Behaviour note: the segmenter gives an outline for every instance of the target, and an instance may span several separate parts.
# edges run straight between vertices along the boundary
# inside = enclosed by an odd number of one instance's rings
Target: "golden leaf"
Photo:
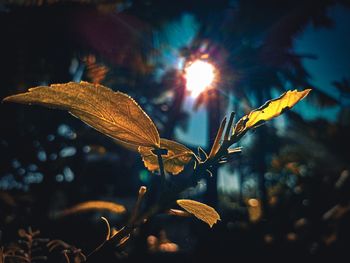
[[[6,101],[28,104],[36,104],[59,109],[68,110],[70,113],[95,129],[117,140],[127,144],[150,147],[159,147],[160,143],[159,135],[156,127],[150,118],[132,98],[123,93],[114,91],[101,85],[84,82],[77,83],[73,82],[63,84],[54,84],[50,86],[40,86],[35,88],[31,88],[28,92],[10,96],[3,100]]]
[[[59,213],[59,216],[64,216],[72,214],[90,211],[108,211],[108,212],[120,214],[125,212],[126,210],[124,206],[113,202],[103,201],[86,201],[88,202],[83,202],[76,205],[70,208],[66,209]]]
[[[160,148],[167,150],[167,154],[162,156],[165,171],[171,173],[175,175],[179,173],[183,170],[185,165],[189,163],[194,155],[192,151],[183,145],[174,141],[169,140],[161,138],[160,141]],[[139,153],[141,154],[144,164],[148,170],[153,171],[159,170],[159,166],[157,156],[152,152],[152,148],[148,147],[139,147]]]
[[[215,209],[205,204],[192,200],[185,199],[181,199],[176,201],[179,206],[180,206],[188,212],[192,214],[199,219],[205,222],[211,227],[219,220],[220,220],[220,215],[217,213]]]
[[[241,118],[237,123],[235,129],[235,134],[238,134],[250,128],[256,127],[264,122],[280,115],[286,110],[290,109],[297,103],[308,95],[311,89],[307,89],[300,92],[296,90],[284,92],[279,98],[268,101],[262,106],[257,109],[252,111],[247,115]]]

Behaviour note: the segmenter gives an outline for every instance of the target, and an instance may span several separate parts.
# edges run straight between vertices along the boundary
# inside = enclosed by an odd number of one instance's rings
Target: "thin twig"
[[[131,220],[129,222],[126,227],[122,228],[118,233],[105,242],[103,246],[89,254],[87,261],[90,262],[91,260],[94,262],[92,258],[96,258],[97,252],[108,247],[114,247],[131,234],[138,227],[150,218],[160,212],[165,211],[169,211],[177,198],[177,194],[172,195],[167,192],[166,186],[166,182],[163,159],[162,156],[162,149],[156,149],[152,152],[157,155],[161,179],[162,191],[161,197],[159,201],[142,214],[134,213]],[[234,113],[232,113],[230,117],[229,123],[224,134],[224,130],[226,118],[223,121],[220,133],[216,138],[215,149],[211,149],[213,150],[211,158],[207,158],[204,162],[196,159],[197,163],[193,172],[193,176],[198,178],[202,177],[205,172],[218,163],[219,160],[224,156],[228,154],[228,148],[238,141],[242,136],[242,134],[235,135],[231,135],[232,123],[233,123]],[[179,193],[189,187],[194,185],[190,182],[183,185],[177,189],[176,193]],[[220,144],[218,143],[223,133],[224,135],[224,141]],[[176,210],[170,210],[170,213],[176,214]],[[168,194],[167,198],[163,198],[165,193]],[[136,202],[138,203],[142,200],[142,198]],[[135,205],[139,207],[139,204]]]
[[[141,186],[139,190],[137,200],[134,207],[133,211],[129,220],[128,226],[129,225],[133,225],[138,215],[141,204],[144,196],[147,191],[147,188],[145,186]]]
[[[161,184],[163,192],[164,191],[166,187],[166,181],[164,167],[163,159],[161,153],[160,149],[158,149],[155,151],[157,156],[159,167],[161,179]]]

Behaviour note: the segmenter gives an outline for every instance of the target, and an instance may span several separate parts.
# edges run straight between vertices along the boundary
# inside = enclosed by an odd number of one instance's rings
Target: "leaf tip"
[[[306,96],[313,90],[310,88],[306,89],[304,91],[306,95],[304,96]]]
[[[178,205],[199,219],[203,221],[209,225],[212,228],[214,224],[221,220],[220,216],[215,209],[205,204],[193,200],[181,199],[180,199],[176,201]]]
[[[27,94],[27,91],[26,93],[22,93],[14,95],[8,96],[3,99],[2,98],[2,103],[9,103],[7,102],[14,103],[18,103],[29,104],[30,106],[30,102],[26,102],[24,96],[22,95]]]
[[[8,96],[2,99],[2,103],[7,102],[12,102],[12,100],[14,96],[12,95],[13,96]]]

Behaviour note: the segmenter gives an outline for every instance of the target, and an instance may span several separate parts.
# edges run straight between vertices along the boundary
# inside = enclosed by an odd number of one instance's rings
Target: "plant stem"
[[[164,191],[166,187],[166,181],[164,167],[163,159],[161,153],[162,152],[158,149],[157,148],[156,153],[157,156],[159,167],[161,179],[161,183],[162,191]]]
[[[138,196],[132,213],[128,223],[128,227],[129,226],[133,225],[138,215],[141,204],[145,194],[147,190],[148,189],[144,186],[141,186],[139,190]]]
[[[141,214],[134,214],[127,225],[119,232],[104,243],[103,246],[92,252],[88,257],[87,261],[90,263],[100,262],[101,258],[105,257],[108,250],[113,251],[118,243],[126,236],[130,235],[137,228],[147,220],[161,211],[165,210],[170,209],[172,204],[176,201],[178,192],[179,193],[188,187],[193,185],[191,184],[182,185],[171,194],[167,191],[166,186],[166,182],[164,166],[161,149],[156,149],[152,152],[157,155],[157,158],[160,172],[162,189],[161,190],[161,197],[158,202],[148,209],[145,213]],[[226,154],[227,150],[235,141],[233,140],[229,142],[224,142],[220,147],[217,153],[211,158],[202,163],[198,163],[195,170],[193,171],[195,176],[201,177],[206,170],[211,168],[222,156]],[[136,205],[138,211],[139,202],[142,200],[138,200]],[[162,194],[168,194],[167,198]]]

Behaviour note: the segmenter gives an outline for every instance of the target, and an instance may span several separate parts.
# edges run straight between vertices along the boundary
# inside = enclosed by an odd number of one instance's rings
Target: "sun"
[[[196,60],[191,63],[188,64],[185,69],[186,88],[190,93],[192,97],[196,97],[205,90],[211,87],[214,81],[215,77],[215,67],[210,63],[206,61],[202,60]]]

